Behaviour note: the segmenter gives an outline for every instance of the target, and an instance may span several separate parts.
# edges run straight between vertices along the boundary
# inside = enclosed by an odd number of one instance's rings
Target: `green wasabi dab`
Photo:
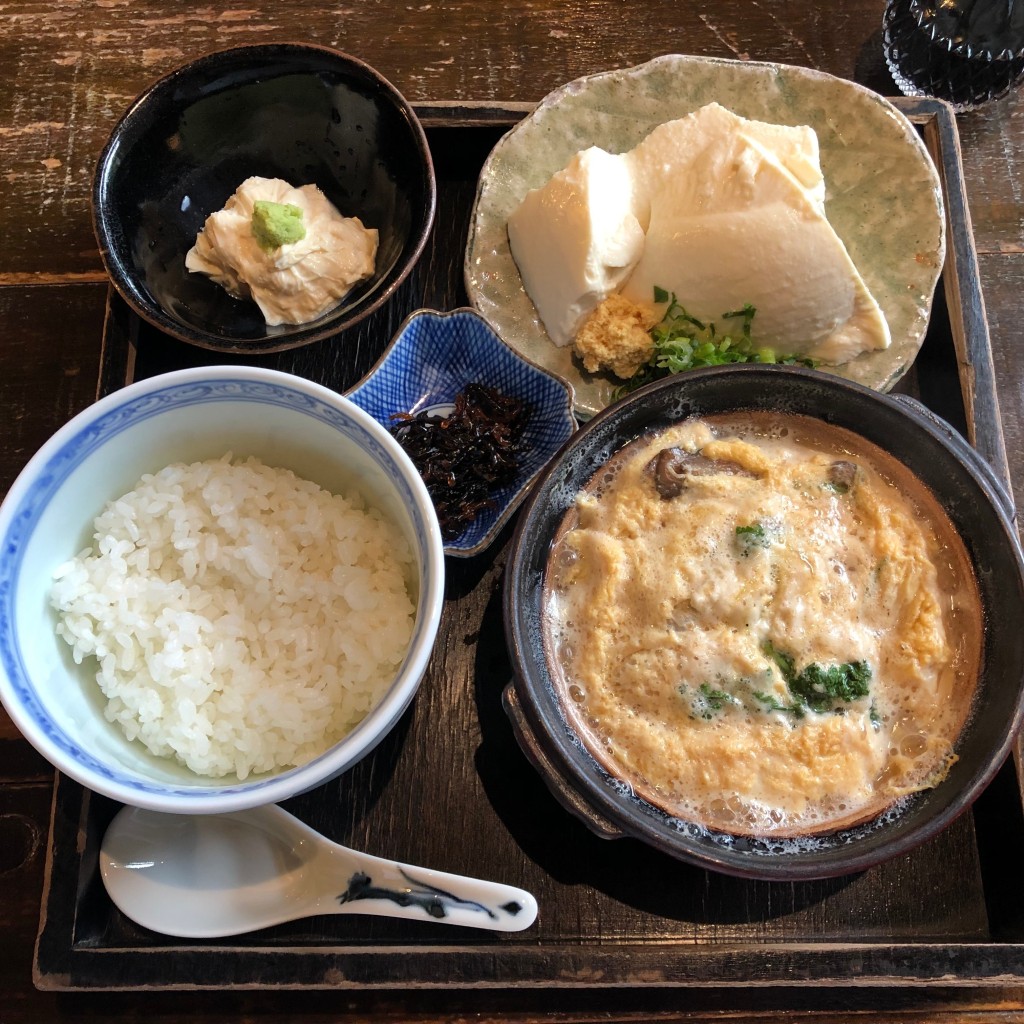
[[[303,221],[303,210],[294,204],[283,204],[265,200],[257,200],[254,204],[252,220],[252,233],[263,251],[270,252],[285,244],[297,242],[305,237],[306,231]]]

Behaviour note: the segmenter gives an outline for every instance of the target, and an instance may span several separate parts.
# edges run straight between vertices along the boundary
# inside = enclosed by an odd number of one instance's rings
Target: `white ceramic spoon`
[[[538,911],[533,895],[515,887],[398,863],[357,852],[330,841],[278,806],[221,815],[176,815],[126,807],[115,816],[104,837],[100,853],[101,875],[112,901],[128,917],[149,929],[177,937],[206,938],[238,934],[312,915],[325,914],[362,914],[406,918],[502,931],[518,931],[532,924]]]

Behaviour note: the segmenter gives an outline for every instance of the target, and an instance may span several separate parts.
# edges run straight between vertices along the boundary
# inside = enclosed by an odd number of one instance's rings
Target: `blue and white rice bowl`
[[[347,769],[372,749],[399,719],[416,692],[433,648],[443,602],[444,560],[439,527],[427,491],[415,467],[388,432],[354,404],[326,388],[285,373],[248,367],[216,367],[178,371],[133,384],[97,402],[59,430],[24,468],[0,509],[0,699],[21,733],[56,767],[88,788],[122,802],[156,810],[184,813],[228,812],[276,802],[318,786]],[[104,699],[87,664],[75,665],[69,647],[56,633],[57,615],[48,602],[55,569],[91,543],[93,521],[105,504],[131,489],[142,476],[170,464],[221,458],[229,451],[239,458],[252,454],[268,466],[286,468],[332,492],[352,488],[392,520],[411,546],[418,578],[411,587],[416,609],[412,639],[397,674],[371,712],[351,731],[322,754],[297,767],[247,778],[206,779],[126,738],[119,727],[104,719]]]

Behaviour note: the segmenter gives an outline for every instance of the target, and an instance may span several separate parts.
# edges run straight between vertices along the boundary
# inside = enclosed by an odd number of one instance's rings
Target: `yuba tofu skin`
[[[578,153],[566,168],[556,174],[544,187],[530,192],[509,219],[508,229],[511,249],[528,292],[551,339],[561,347],[571,342],[584,318],[623,283],[641,256],[645,234],[633,210],[633,182],[626,161],[595,147]]]
[[[373,275],[379,239],[377,228],[366,228],[357,217],[344,217],[317,187],[311,184],[295,188],[282,179],[246,178],[221,210],[211,213],[184,261],[189,272],[205,274],[235,298],[250,299],[258,305],[267,325],[302,324],[315,320],[341,302],[355,286]],[[261,204],[298,210],[302,231],[294,234],[294,240],[267,246],[270,237],[256,207]]]

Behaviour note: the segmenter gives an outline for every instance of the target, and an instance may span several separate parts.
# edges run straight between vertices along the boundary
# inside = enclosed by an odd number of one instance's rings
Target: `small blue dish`
[[[444,313],[418,309],[407,318],[370,374],[346,396],[389,430],[397,413],[449,412],[457,395],[472,383],[479,383],[528,402],[532,412],[522,440],[519,470],[515,482],[493,493],[494,507],[481,512],[462,534],[445,544],[445,555],[469,558],[486,549],[526,495],[537,475],[578,427],[573,415],[574,394],[568,384],[519,356],[501,340],[487,321],[469,308]]]

